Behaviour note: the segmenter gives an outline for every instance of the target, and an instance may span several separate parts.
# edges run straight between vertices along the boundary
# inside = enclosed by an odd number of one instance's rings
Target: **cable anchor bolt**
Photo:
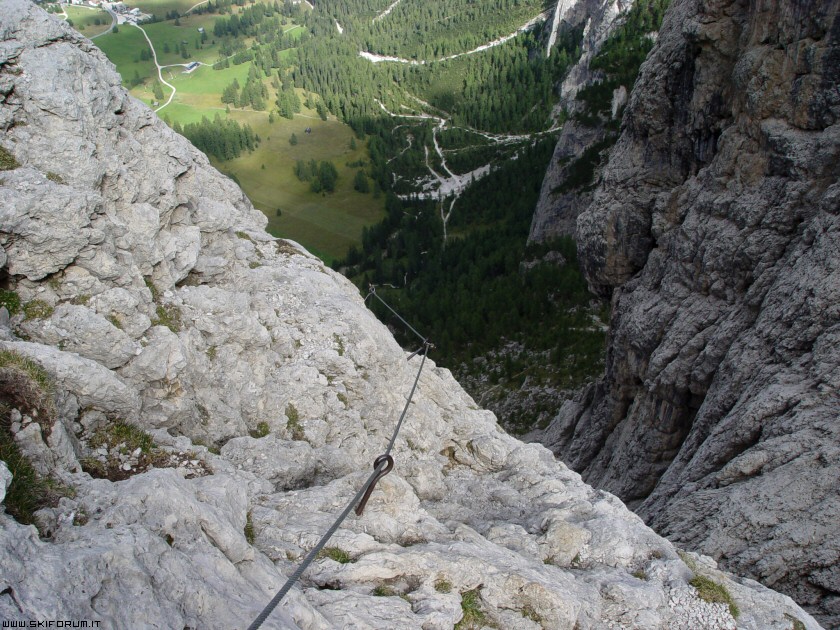
[[[379,471],[377,475],[372,479],[358,505],[355,510],[356,516],[361,516],[370,497],[378,481],[392,470],[394,466],[394,461],[392,457],[386,453],[377,457],[374,462],[374,469],[377,469],[383,462],[387,462],[387,466],[383,469]]]

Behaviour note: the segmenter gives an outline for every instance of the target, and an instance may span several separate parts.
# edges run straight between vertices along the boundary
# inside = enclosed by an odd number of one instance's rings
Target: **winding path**
[[[110,9],[101,9],[97,7],[90,7],[83,5],[74,5],[75,7],[84,9],[97,11],[102,10],[107,12],[110,16],[112,21],[110,26],[104,31],[95,35],[88,37],[88,39],[92,40],[108,33],[112,31],[117,22],[117,15]],[[70,19],[68,14],[66,13],[65,4],[58,4],[61,8],[62,12],[54,15],[61,15],[66,20]]]
[[[208,2],[210,0],[201,0],[203,1],[197,3],[185,11],[183,15],[187,15],[188,14],[196,8]]]
[[[110,9],[105,9],[109,14],[111,16],[112,20],[111,24],[108,29],[100,33],[89,38],[92,40],[107,34],[111,32],[117,24],[118,19],[116,14]]]
[[[163,78],[162,68],[166,66],[161,66],[158,62],[154,46],[144,29],[135,23],[132,23],[133,26],[140,30],[147,41],[151,50],[154,62],[157,69],[160,82],[171,89],[171,94],[165,103],[153,111],[156,113],[160,111],[171,103],[176,93],[177,89]]]

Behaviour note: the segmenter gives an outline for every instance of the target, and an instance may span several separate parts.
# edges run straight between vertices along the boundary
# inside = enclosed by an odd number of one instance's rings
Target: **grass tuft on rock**
[[[287,428],[290,433],[293,440],[301,441],[305,439],[305,432],[303,427],[300,423],[300,416],[298,411],[293,404],[289,403],[286,408],[285,413],[287,420]]]
[[[54,308],[44,301],[39,299],[35,299],[23,305],[23,311],[25,320],[41,319],[45,319],[51,316],[54,312]]]
[[[268,423],[264,421],[262,421],[257,424],[256,430],[251,431],[251,436],[258,439],[267,436],[270,432],[270,427]]]
[[[445,594],[450,593],[452,589],[452,583],[445,579],[441,578],[434,582],[434,587],[437,592]]]
[[[0,306],[5,307],[11,316],[13,316],[20,311],[21,305],[19,296],[15,291],[7,290],[0,290]]]
[[[156,308],[156,316],[152,321],[152,325],[160,325],[165,326],[175,333],[181,332],[181,321],[179,308],[173,305],[167,306],[158,304]]]
[[[740,613],[739,609],[732,597],[724,585],[718,583],[703,575],[697,575],[688,583],[696,589],[698,597],[710,603],[722,603],[728,605],[730,613],[733,618],[737,619]]]
[[[15,409],[38,420],[42,427],[48,427],[54,412],[51,381],[45,371],[32,361],[15,352],[3,350],[0,354],[0,457],[12,474],[12,480],[4,500],[4,507],[15,519],[24,524],[33,524],[35,520],[34,514],[39,509],[57,504],[59,498],[72,495],[72,490],[49,478],[41,476],[32,465],[31,461],[21,452],[12,434],[10,412]]]
[[[461,593],[461,600],[462,616],[461,620],[456,623],[453,630],[478,630],[483,627],[487,626],[494,627],[492,623],[481,609],[481,604],[480,587],[467,591]]]
[[[326,547],[319,552],[317,557],[320,559],[324,558],[328,558],[342,564],[352,563],[353,561],[349,553],[338,547]]]
[[[10,152],[4,147],[0,146],[0,171],[11,170],[17,168],[21,165]]]
[[[398,595],[397,591],[392,587],[386,584],[382,584],[375,587],[372,592],[372,596],[383,597],[389,597]]]
[[[249,545],[253,545],[255,541],[255,533],[253,521],[252,514],[249,510],[246,517],[246,523],[244,529],[244,535]]]

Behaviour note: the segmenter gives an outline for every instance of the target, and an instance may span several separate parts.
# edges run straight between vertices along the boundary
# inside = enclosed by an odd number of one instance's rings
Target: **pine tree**
[[[354,181],[354,190],[355,190],[361,193],[368,193],[370,190],[368,179],[365,174],[363,170],[359,170],[356,174]]]

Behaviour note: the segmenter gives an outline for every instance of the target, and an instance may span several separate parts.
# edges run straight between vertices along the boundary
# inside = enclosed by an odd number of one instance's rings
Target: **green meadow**
[[[123,80],[123,84],[128,86],[135,74],[142,80],[158,77],[153,60],[139,60],[139,55],[142,50],[150,51],[148,44],[139,29],[128,25],[120,25],[117,33],[112,32],[95,39],[94,44],[104,52],[111,62],[115,64]]]
[[[179,19],[180,25],[175,26],[173,21],[160,22],[141,25],[153,42],[159,63],[163,65],[188,63],[196,61],[212,64],[219,58],[218,45],[211,44],[214,23],[218,16],[210,15],[189,15]],[[182,57],[180,50],[182,43],[186,46],[189,58]],[[205,28],[207,40],[202,44],[199,28]]]
[[[110,14],[103,10],[68,5],[64,7],[69,19],[73,22],[73,27],[88,38],[95,36],[106,31],[110,27],[112,20]],[[96,20],[99,20],[100,24],[96,25]]]
[[[367,159],[364,143],[357,140],[355,150],[349,149],[354,133],[349,127],[331,118],[324,122],[312,111],[303,108],[302,113],[291,120],[278,117],[270,125],[266,112],[232,110],[230,115],[239,122],[249,124],[262,139],[260,147],[251,154],[223,163],[213,162],[221,170],[236,177],[254,205],[265,213],[269,220],[269,231],[278,236],[284,236],[299,242],[328,262],[344,256],[351,245],[360,244],[362,228],[381,220],[384,210],[384,198],[374,198],[372,194],[363,194],[353,190],[353,180],[359,168],[347,164]],[[319,194],[311,192],[309,183],[298,180],[293,171],[297,159],[304,160],[331,160],[337,168],[339,176],[335,192]],[[299,142],[294,146],[289,143],[293,132]],[[311,134],[304,133],[307,127],[311,128]]]

